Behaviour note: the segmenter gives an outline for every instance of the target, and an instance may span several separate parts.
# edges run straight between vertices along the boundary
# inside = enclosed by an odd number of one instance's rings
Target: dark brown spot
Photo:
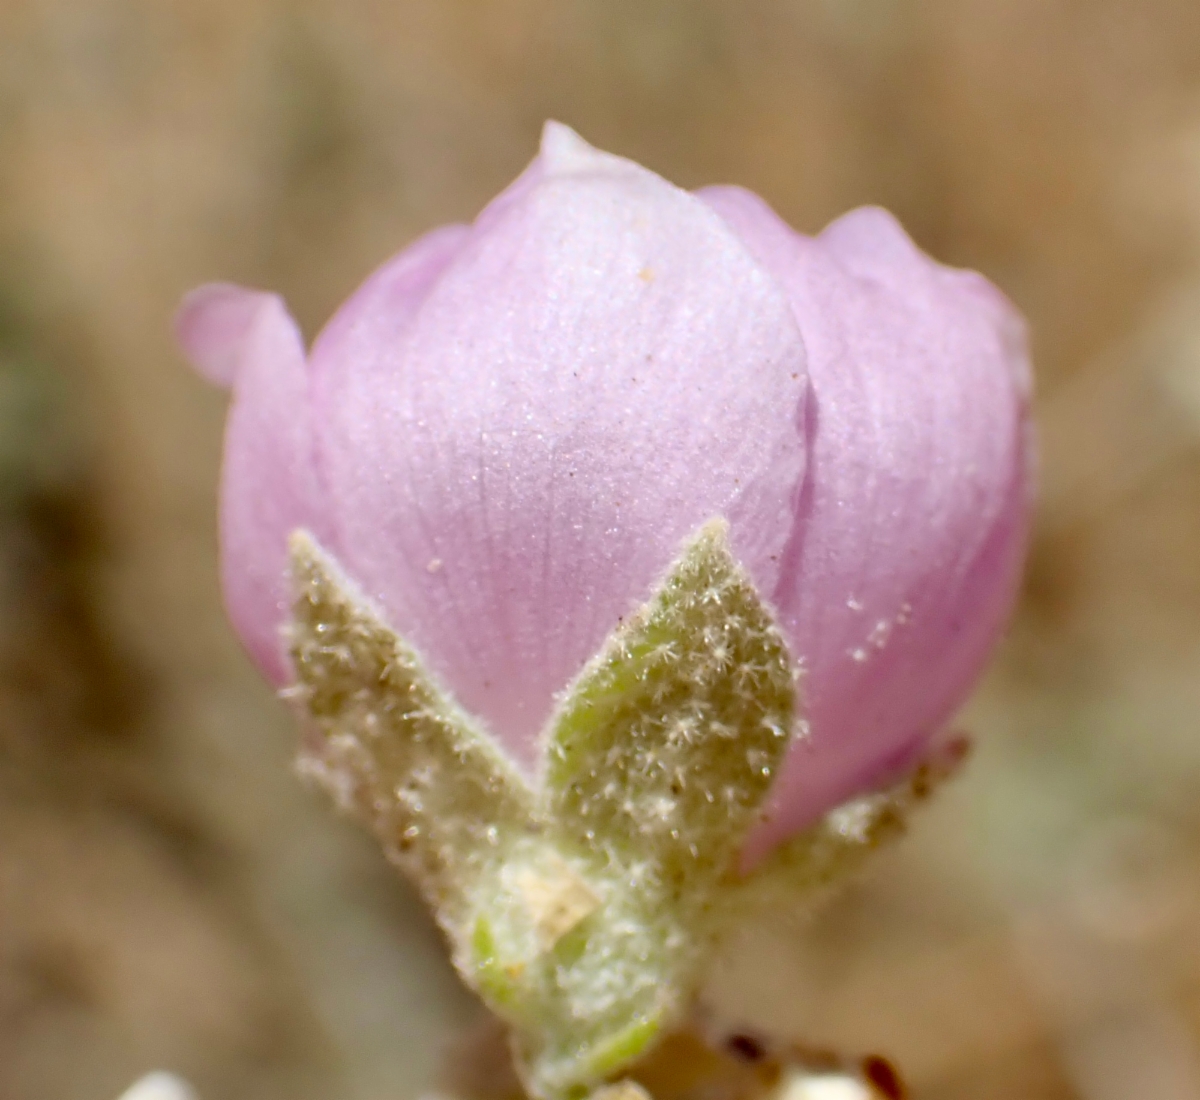
[[[869,1056],[863,1060],[862,1071],[868,1082],[883,1096],[890,1100],[904,1100],[906,1092],[897,1072],[887,1059],[880,1056]]]
[[[741,1060],[749,1062],[756,1062],[761,1060],[766,1056],[766,1052],[761,1043],[752,1037],[744,1034],[737,1034],[730,1037],[727,1041],[727,1047],[732,1054]]]

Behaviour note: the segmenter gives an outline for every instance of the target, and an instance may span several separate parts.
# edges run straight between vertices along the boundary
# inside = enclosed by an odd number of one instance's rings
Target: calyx
[[[289,643],[298,683],[289,691],[308,727],[300,768],[373,829],[388,855],[419,886],[447,938],[458,973],[509,1027],[515,1064],[527,1091],[540,1100],[576,1100],[615,1078],[685,1019],[722,933],[752,909],[784,897],[800,903],[839,875],[901,820],[905,791],[856,801],[783,847],[753,875],[738,877],[737,857],[799,723],[795,666],[767,607],[729,550],[724,521],[714,520],[692,537],[649,601],[616,629],[564,694],[543,735],[544,761],[536,783],[523,776],[476,719],[464,712],[329,555],[305,531],[294,532],[289,547],[295,598]]]

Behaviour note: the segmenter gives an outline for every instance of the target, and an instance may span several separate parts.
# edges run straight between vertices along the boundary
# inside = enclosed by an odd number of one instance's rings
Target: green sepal
[[[960,736],[936,744],[909,772],[880,790],[857,796],[834,808],[807,829],[778,845],[757,867],[722,892],[723,922],[727,931],[756,919],[756,913],[789,914],[812,912],[831,893],[853,878],[876,850],[903,835],[915,810],[960,769],[970,749],[969,740]]]
[[[559,849],[577,853],[583,868],[606,899],[605,912],[590,920],[587,943],[570,965],[556,968],[562,1005],[542,1022],[540,1058],[552,1079],[589,1079],[614,1073],[682,1017],[703,974],[715,939],[720,894],[733,877],[738,854],[789,744],[795,709],[795,675],[784,641],[746,573],[729,552],[724,521],[713,521],[690,541],[650,601],[622,623],[566,692],[550,723],[540,811]]]
[[[429,676],[416,652],[391,629],[334,562],[307,533],[298,530],[290,539],[292,581],[295,597],[289,647],[299,684],[288,693],[303,709],[308,733],[298,761],[302,772],[325,786],[343,808],[354,812],[372,828],[388,856],[417,883],[452,941],[462,941],[475,912],[472,886],[499,874],[513,847],[531,830],[536,801],[530,787],[490,738]]]
[[[565,694],[545,733],[547,756],[542,781],[532,789],[483,729],[430,678],[419,658],[307,534],[297,531],[290,544],[296,600],[290,646],[299,681],[293,692],[311,727],[301,766],[371,825],[391,857],[419,883],[449,939],[459,972],[513,1028],[514,1048],[527,1088],[537,1097],[562,1098],[586,1091],[636,1058],[685,1014],[712,951],[738,852],[788,746],[795,708],[794,668],[770,614],[727,547],[725,523],[716,520],[688,544],[649,603],[618,628]]]
[[[597,863],[649,868],[656,889],[695,894],[706,892],[730,869],[789,743],[794,714],[794,675],[784,641],[753,585],[729,552],[724,521],[712,521],[692,540],[651,601],[616,629],[566,694],[552,722],[544,793],[548,816],[569,839],[582,840]]]

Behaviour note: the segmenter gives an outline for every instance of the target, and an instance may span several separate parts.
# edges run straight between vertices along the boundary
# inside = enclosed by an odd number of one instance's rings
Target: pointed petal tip
[[[593,147],[569,126],[549,119],[543,126],[539,155],[545,171],[549,176],[562,176],[629,167],[630,163],[622,158]]]
[[[209,382],[226,389],[233,386],[241,353],[259,318],[268,309],[275,308],[286,314],[286,308],[278,295],[220,282],[201,285],[184,295],[174,320],[174,333],[177,342],[197,372]]]

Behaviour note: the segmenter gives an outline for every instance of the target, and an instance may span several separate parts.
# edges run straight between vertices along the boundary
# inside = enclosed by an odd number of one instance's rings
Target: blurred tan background
[[[1044,492],[1028,581],[1011,636],[964,721],[981,743],[969,773],[872,872],[808,930],[786,921],[746,937],[714,977],[708,999],[747,1025],[771,1023],[809,1041],[893,1056],[922,1100],[1198,1100],[1200,1092],[1200,5],[1176,0],[0,0],[0,1100],[109,1100],[142,1071],[163,1066],[191,1077],[205,1100],[408,1100],[430,1083],[444,1042],[474,1017],[416,903],[369,844],[292,778],[290,719],[249,667],[223,620],[216,581],[214,507],[224,399],[191,375],[170,343],[169,318],[183,290],[223,277],[282,290],[309,336],[370,268],[428,226],[470,217],[531,158],[547,115],[687,186],[728,180],[757,189],[796,226],[811,232],[856,203],[883,202],[935,256],[988,273],[1031,318],[1039,377]]]

